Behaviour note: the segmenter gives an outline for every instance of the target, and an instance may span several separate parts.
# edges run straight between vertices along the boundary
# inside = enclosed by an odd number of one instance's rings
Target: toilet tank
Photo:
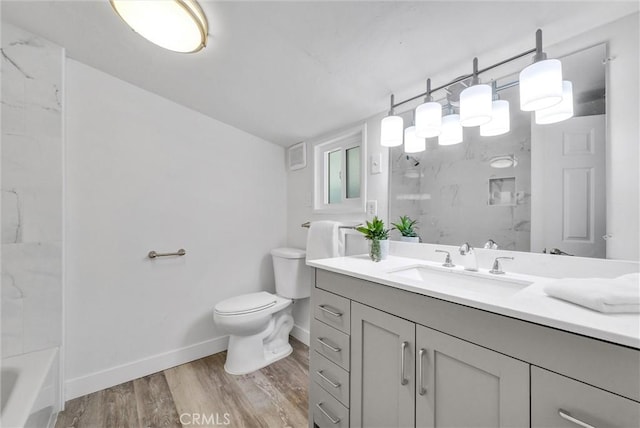
[[[306,252],[304,250],[295,248],[278,248],[271,251],[273,263],[275,279],[276,292],[279,296],[292,299],[298,299],[310,297],[311,289],[311,269],[305,263]]]

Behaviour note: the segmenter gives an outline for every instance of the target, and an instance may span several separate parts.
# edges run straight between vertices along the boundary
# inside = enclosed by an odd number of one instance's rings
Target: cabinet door
[[[414,374],[415,356],[415,324],[372,308],[353,302],[351,309],[352,332],[351,375],[351,426],[371,428],[378,427],[413,427],[415,423],[415,379]]]
[[[531,409],[532,415],[531,426],[535,428],[556,428],[603,427],[617,427],[624,428],[640,426],[640,403],[608,392],[537,367],[531,367]]]
[[[417,373],[416,392],[416,427],[529,427],[529,365],[504,355],[422,326],[418,325],[416,332]]]

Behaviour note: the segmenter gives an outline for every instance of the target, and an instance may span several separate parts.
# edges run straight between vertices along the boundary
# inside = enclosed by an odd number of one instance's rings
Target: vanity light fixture
[[[417,136],[416,131],[416,125],[408,126],[404,131],[404,153],[416,153],[420,152],[425,151],[426,147],[426,143],[425,139]]]
[[[390,105],[391,105],[388,116],[381,120],[381,145],[385,147],[393,147],[402,145],[403,141],[403,118],[395,115],[394,104],[394,96],[392,93],[390,100]]]
[[[501,156],[496,156],[490,159],[489,163],[492,168],[506,168],[513,167],[517,166],[518,162],[517,158],[513,155],[499,155]]]
[[[560,103],[545,109],[537,110],[535,113],[535,120],[536,124],[550,124],[560,122],[570,118],[574,116],[573,96],[572,83],[569,81],[563,81],[563,97]]]
[[[500,100],[497,91],[497,83],[495,80],[492,85],[493,94],[492,111],[492,120],[486,124],[480,126],[480,136],[495,136],[504,134],[510,132],[510,113],[509,102],[506,100]]]
[[[429,138],[438,136],[441,132],[442,120],[442,106],[439,102],[435,102],[431,94],[431,79],[427,79],[427,88],[425,102],[417,107],[415,110],[415,118],[416,136],[423,138]]]
[[[440,135],[438,137],[438,141],[439,145],[454,145],[463,142],[463,130],[460,121],[460,116],[453,111],[453,107],[449,104],[448,108],[449,114],[442,117],[442,126]]]
[[[198,52],[206,46],[208,30],[207,20],[199,4],[194,0],[110,0],[111,5],[116,12],[134,31],[153,43],[168,50],[184,53]]]
[[[522,111],[535,111],[550,107],[561,102],[563,94],[562,81],[562,66],[560,61],[556,59],[547,59],[547,55],[542,50],[542,32],[539,28],[536,32],[536,48],[533,63],[521,71],[519,76],[520,88],[520,106]]]
[[[473,71],[471,85],[462,91],[460,95],[460,124],[464,127],[473,127],[482,125],[491,121],[492,117],[492,87],[486,84],[480,84],[478,76],[478,58],[473,58]]]

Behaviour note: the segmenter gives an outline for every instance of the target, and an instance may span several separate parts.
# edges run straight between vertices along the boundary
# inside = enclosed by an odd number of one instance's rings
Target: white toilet
[[[291,299],[298,299],[310,297],[311,287],[310,269],[305,264],[305,250],[292,248],[279,248],[271,251],[275,277],[276,295],[266,292],[261,292],[246,294],[227,299],[217,304],[214,310],[214,322],[229,333],[229,344],[224,368],[228,373],[236,375],[246,374],[255,371],[289,355],[293,351],[289,341],[289,334],[293,327],[293,318],[291,314]]]

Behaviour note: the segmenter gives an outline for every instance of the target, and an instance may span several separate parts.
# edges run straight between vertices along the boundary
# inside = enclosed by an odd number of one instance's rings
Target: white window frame
[[[319,213],[364,213],[366,209],[366,193],[367,189],[366,180],[366,161],[367,157],[366,144],[366,123],[320,139],[313,144],[314,150],[313,211]],[[342,160],[343,172],[346,167],[346,150],[358,146],[360,147],[360,198],[346,198],[346,179],[342,179],[342,198],[340,203],[327,204],[329,178],[327,174],[328,153],[338,150],[342,150]]]

